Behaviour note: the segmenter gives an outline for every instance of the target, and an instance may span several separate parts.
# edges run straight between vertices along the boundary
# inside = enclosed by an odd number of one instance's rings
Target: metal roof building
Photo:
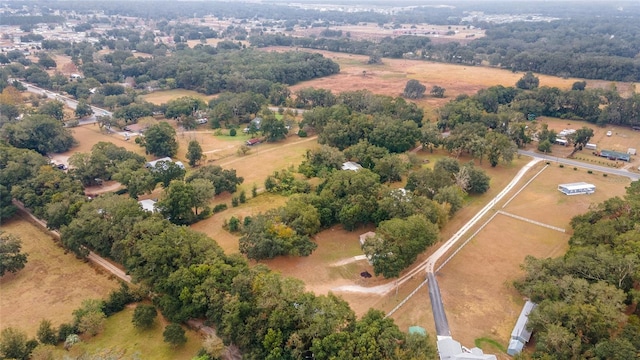
[[[497,360],[497,356],[490,354],[484,354],[481,349],[477,348],[468,349],[464,347],[457,341],[450,337],[443,337],[437,341],[437,347],[439,354],[440,360]]]
[[[531,301],[527,301],[524,305],[522,310],[512,332],[510,342],[507,351],[508,355],[514,355],[520,353],[524,347],[525,344],[530,340],[531,334],[531,330],[527,328],[528,318],[530,313],[537,305]]]
[[[595,192],[596,186],[592,184],[584,182],[578,182],[574,183],[562,184],[558,185],[558,190],[566,195],[590,194]]]
[[[346,170],[357,171],[363,168],[360,164],[359,164],[355,162],[350,161],[343,163],[341,168],[342,170]]]
[[[611,160],[615,160],[630,161],[630,154],[615,151],[609,150],[601,150],[599,154],[601,157],[605,157]]]

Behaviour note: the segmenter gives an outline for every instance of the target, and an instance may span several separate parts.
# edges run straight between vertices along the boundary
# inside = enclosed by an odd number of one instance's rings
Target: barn
[[[558,190],[566,195],[591,194],[595,192],[596,186],[592,184],[584,182],[578,182],[574,183],[562,184],[558,185]]]

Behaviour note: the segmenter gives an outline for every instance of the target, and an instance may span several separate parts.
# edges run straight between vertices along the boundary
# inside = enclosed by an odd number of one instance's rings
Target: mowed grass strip
[[[19,216],[15,216],[0,226],[3,231],[19,236],[22,240],[22,251],[28,253],[28,261],[24,269],[15,274],[9,274],[0,278],[0,329],[13,327],[21,329],[34,338],[41,319],[50,319],[55,327],[73,320],[72,311],[80,307],[83,300],[92,298],[99,299],[106,298],[111,291],[119,288],[119,283],[100,271],[93,268],[90,264],[78,259],[71,253],[67,254],[53,239],[27,220]]]
[[[185,360],[192,359],[202,346],[203,338],[197,333],[184,327],[186,331],[187,343],[179,347],[174,347],[163,341],[163,331],[168,322],[159,315],[153,327],[147,330],[138,330],[131,324],[135,306],[130,306],[108,318],[101,333],[94,337],[88,338],[83,337],[82,342],[73,346],[71,350],[67,352],[59,346],[56,351],[55,358],[62,358],[66,355],[79,356],[83,354],[108,354],[120,359],[134,359]]]

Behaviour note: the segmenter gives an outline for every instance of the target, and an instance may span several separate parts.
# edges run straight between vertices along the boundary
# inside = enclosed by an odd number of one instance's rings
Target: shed
[[[562,184],[558,185],[558,190],[566,195],[591,194],[595,192],[596,186],[592,184],[584,182],[578,182],[572,183]]]
[[[364,233],[359,236],[359,240],[361,245],[363,245],[367,238],[374,237],[375,237],[376,233],[371,231]]]
[[[585,148],[591,150],[595,150],[597,149],[597,145],[592,143],[587,143],[585,146]]]
[[[363,168],[360,164],[359,164],[355,162],[349,161],[344,163],[343,162],[341,169],[344,170],[357,171]]]
[[[605,157],[611,160],[615,160],[630,161],[630,157],[631,155],[625,153],[613,151],[611,150],[601,150],[598,156]]]
[[[567,146],[568,142],[568,141],[564,139],[556,138],[555,141],[556,144],[564,146]]]
[[[146,199],[148,200],[142,200],[138,201],[143,210],[150,212],[156,212],[157,210],[155,206],[156,203],[157,202],[151,199]]]
[[[426,331],[423,327],[417,326],[413,326],[409,327],[409,334],[418,334],[424,336],[428,335],[427,334]]]
[[[636,149],[634,148],[628,148],[627,153],[627,154],[632,155],[636,155]]]

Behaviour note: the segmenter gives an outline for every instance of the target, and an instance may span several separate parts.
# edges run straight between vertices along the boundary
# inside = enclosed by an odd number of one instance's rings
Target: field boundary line
[[[510,217],[527,222],[533,224],[547,228],[564,233],[567,231],[563,228],[558,227],[540,222],[535,220],[530,219],[517,215],[500,210],[498,210],[497,213]]]
[[[505,202],[501,208],[504,208],[530,184],[533,180],[537,178],[537,176],[541,174],[545,169],[549,167],[549,164],[547,164],[526,183],[510,198]]]
[[[425,285],[428,283],[428,278],[421,283],[407,296],[397,305],[388,313],[385,315],[385,319],[389,317],[399,309],[413,296]]]
[[[472,235],[453,252],[437,269],[436,267],[435,273],[436,273],[440,270],[465,246],[481,231],[493,220],[498,213],[499,212],[495,212],[492,216],[483,223]]]

